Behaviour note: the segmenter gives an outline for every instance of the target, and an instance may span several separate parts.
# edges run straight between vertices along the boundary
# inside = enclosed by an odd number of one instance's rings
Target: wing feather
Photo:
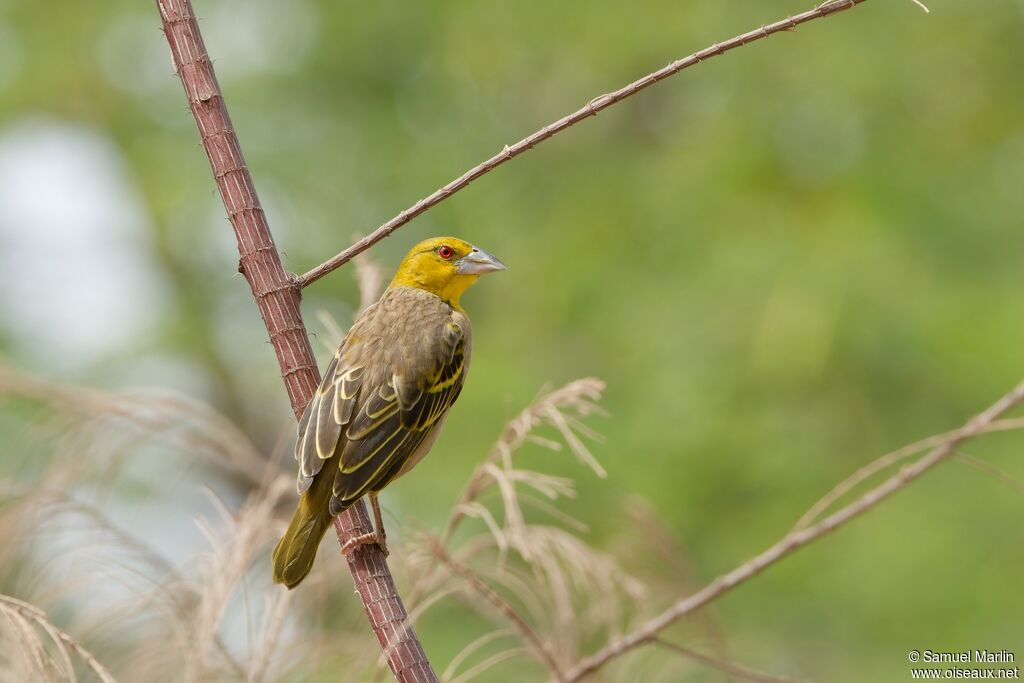
[[[334,404],[334,418],[341,425],[348,424],[352,415],[364,370],[359,366],[349,368],[336,379],[336,398]]]
[[[318,400],[319,404],[317,413],[316,436],[315,446],[317,455],[320,460],[326,460],[332,456],[337,445],[342,425],[334,419],[337,387],[333,380],[333,376],[326,376],[318,392]]]
[[[430,431],[403,430],[395,430],[394,434],[402,437],[388,448],[380,450],[355,471],[350,473],[339,471],[335,478],[333,494],[330,505],[331,514],[338,514],[369,491],[379,491],[397,475],[409,454],[414,453]]]
[[[362,370],[358,367],[343,367],[342,352],[346,347],[342,346],[328,366],[320,386],[307,406],[299,423],[299,435],[295,455],[299,463],[299,470],[297,486],[299,493],[306,491],[311,485],[315,476],[322,470],[324,463],[333,456],[340,439],[342,429],[350,419],[358,392]]]
[[[367,492],[379,490],[398,474],[403,466],[454,402],[463,384],[467,357],[464,334],[459,326],[448,322],[432,354],[433,360],[418,377],[393,373],[369,398],[349,423],[334,482],[331,511],[341,511]]]
[[[409,300],[426,294],[406,290],[387,295],[360,317],[328,366],[322,382],[299,421],[296,454],[299,465],[298,486],[300,493],[307,491],[317,476],[332,476],[331,514],[338,514],[365,493],[378,491],[422,457],[417,449],[436,438],[436,429],[462,389],[468,364],[470,332],[467,319],[436,298]],[[324,463],[334,460],[330,475],[324,472]]]

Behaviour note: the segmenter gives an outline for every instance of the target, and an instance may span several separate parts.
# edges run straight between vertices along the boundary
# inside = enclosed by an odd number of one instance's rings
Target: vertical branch
[[[319,375],[300,309],[300,290],[294,279],[285,272],[240,147],[189,0],[156,0],[175,67],[182,83],[237,241],[240,256],[239,269],[249,283],[274,348],[293,410],[298,418],[319,384]],[[437,678],[411,625],[382,551],[375,545],[362,545],[346,557],[358,593],[376,637],[396,678],[403,683],[435,682]],[[334,520],[339,543],[372,530],[365,506],[361,501]]]

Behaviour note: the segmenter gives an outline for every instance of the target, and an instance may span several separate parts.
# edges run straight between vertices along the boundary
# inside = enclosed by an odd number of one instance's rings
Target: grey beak
[[[471,252],[460,259],[457,263],[457,273],[461,275],[482,275],[487,273],[501,271],[507,268],[501,261],[491,254],[479,248],[474,246]]]

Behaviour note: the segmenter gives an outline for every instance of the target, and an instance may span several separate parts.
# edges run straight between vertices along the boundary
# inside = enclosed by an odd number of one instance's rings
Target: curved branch
[[[327,261],[297,278],[297,285],[303,288],[332,272],[429,209],[453,195],[475,180],[555,135],[658,82],[710,58],[777,33],[790,30],[801,24],[852,8],[866,0],[830,0],[813,9],[775,22],[715,44],[669,64],[613,92],[598,96],[576,111],[542,128],[511,146],[507,145],[498,153],[416,203]]]
[[[240,257],[239,268],[248,282],[269,333],[295,416],[299,417],[319,383],[320,378],[300,309],[301,292],[295,281],[285,272],[245,161],[193,11],[190,0],[156,0],[176,70],[181,80],[237,241]],[[397,680],[403,683],[433,683],[438,680],[413,629],[381,549],[375,545],[363,545],[346,556],[357,591],[375,635]],[[361,501],[333,521],[340,543],[372,531],[365,505]]]
[[[790,532],[774,545],[730,572],[719,577],[703,589],[683,599],[627,635],[609,644],[596,653],[581,660],[565,674],[564,681],[571,683],[578,681],[595,672],[610,661],[639,646],[654,642],[665,628],[757,575],[765,569],[803,546],[825,535],[862,514],[909,484],[934,466],[953,456],[961,444],[987,431],[1000,416],[1024,401],[1024,381],[1014,389],[956,431],[949,433],[946,439],[917,461],[902,468],[895,474],[851,503],[811,526]]]

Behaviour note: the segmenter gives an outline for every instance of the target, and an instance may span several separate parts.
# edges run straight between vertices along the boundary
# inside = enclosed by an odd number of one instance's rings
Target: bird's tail
[[[298,506],[286,531],[273,552],[273,580],[291,589],[298,585],[310,572],[320,543],[333,518],[329,511],[329,504],[332,486],[330,477],[318,477],[327,481],[326,487],[321,481],[315,481],[310,489],[301,495]]]

